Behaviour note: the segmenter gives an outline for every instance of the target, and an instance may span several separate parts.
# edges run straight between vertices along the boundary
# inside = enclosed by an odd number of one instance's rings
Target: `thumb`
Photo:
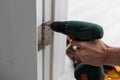
[[[68,42],[69,41],[71,45],[79,47],[84,47],[85,42],[83,41],[79,41],[73,40],[69,37],[67,37]]]

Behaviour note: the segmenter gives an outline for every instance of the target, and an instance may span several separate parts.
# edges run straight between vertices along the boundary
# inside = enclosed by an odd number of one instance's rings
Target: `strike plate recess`
[[[41,46],[45,46],[44,47],[48,45],[50,45],[52,33],[52,29],[51,31],[50,26],[44,25],[44,30],[43,32],[42,29],[43,26],[40,25],[38,28],[38,51],[40,51],[43,47]],[[43,36],[44,36],[44,40],[45,41],[41,41],[43,40],[42,37]],[[43,34],[44,32],[44,35]],[[43,43],[44,42],[44,45]]]

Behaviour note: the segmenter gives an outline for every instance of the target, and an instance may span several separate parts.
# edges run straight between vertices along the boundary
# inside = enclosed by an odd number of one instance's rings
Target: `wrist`
[[[120,59],[119,61],[120,57],[120,48],[112,47],[110,47],[105,50],[104,64],[105,65],[120,65]]]

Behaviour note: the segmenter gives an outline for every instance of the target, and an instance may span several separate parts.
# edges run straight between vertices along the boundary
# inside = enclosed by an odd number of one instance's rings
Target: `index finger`
[[[72,40],[71,44],[75,46],[77,46],[81,48],[84,48],[85,46],[85,42],[81,41],[78,41]]]
[[[68,35],[67,39],[70,43],[71,45],[79,47],[84,47],[84,43],[85,42],[81,41],[72,40]]]

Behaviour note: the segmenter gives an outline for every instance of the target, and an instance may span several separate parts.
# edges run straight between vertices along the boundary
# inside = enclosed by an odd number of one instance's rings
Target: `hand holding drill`
[[[116,60],[120,58],[120,48],[116,47],[111,47],[107,45],[101,40],[100,40],[103,36],[103,31],[102,27],[96,24],[91,23],[87,22],[75,21],[65,21],[63,22],[57,21],[52,23],[48,26],[50,26],[52,30],[62,33],[70,37],[70,40],[71,44],[77,46],[76,52],[81,59],[83,63],[75,70],[75,76],[77,80],[104,80],[104,78],[103,69],[101,65],[120,65],[120,60]]]
[[[86,64],[94,65],[95,66],[106,65],[106,61],[107,55],[108,55],[107,50],[109,47],[109,46],[105,44],[102,40],[99,39],[88,41],[79,41],[81,42],[75,41],[73,40],[71,43],[72,45],[77,46],[80,48],[76,48],[76,53],[80,58],[83,63]]]

